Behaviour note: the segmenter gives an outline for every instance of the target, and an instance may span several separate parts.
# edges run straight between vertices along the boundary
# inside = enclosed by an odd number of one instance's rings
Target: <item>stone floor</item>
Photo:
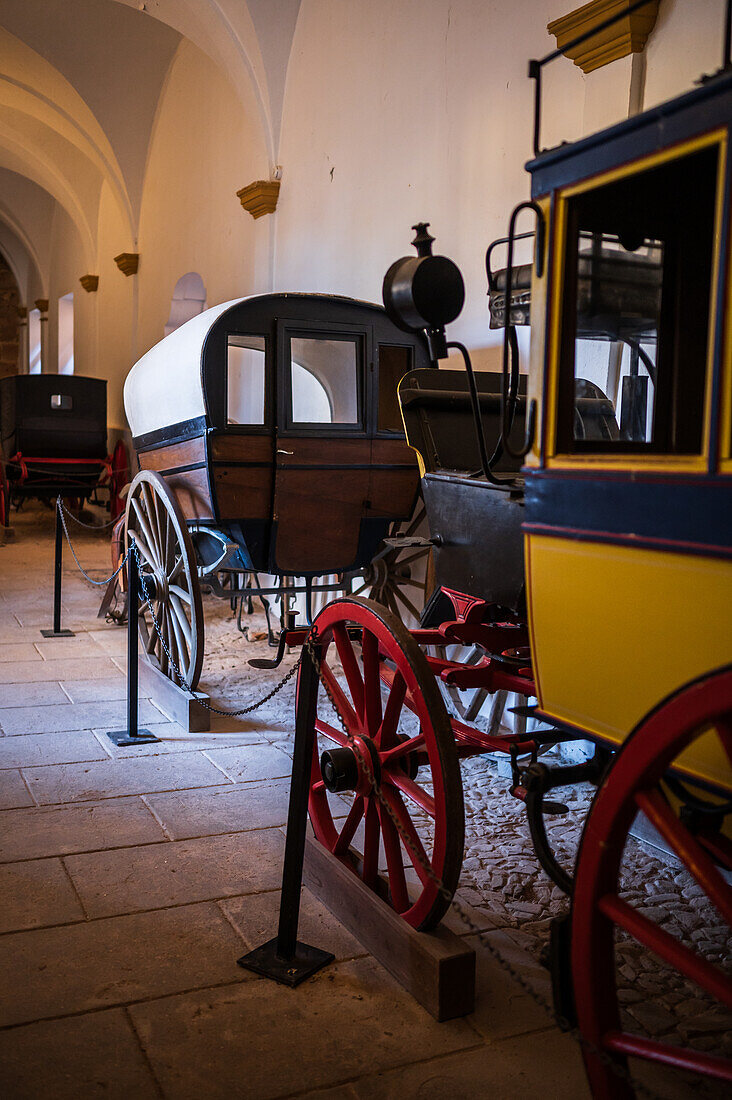
[[[0,1084],[8,1098],[124,1097],[205,1100],[218,1097],[439,1098],[588,1097],[578,1049],[496,963],[483,943],[453,915],[452,927],[474,943],[479,957],[477,1010],[465,1019],[437,1025],[307,890],[303,896],[301,938],[335,952],[336,962],[293,992],[237,968],[238,956],[275,934],[291,752],[293,701],[291,686],[246,721],[215,718],[210,734],[187,735],[148,700],[141,701],[140,722],[160,736],[160,744],[117,749],[105,731],[125,725],[125,631],[95,618],[101,592],[83,579],[66,553],[63,583],[63,624],[77,632],[74,638],[43,640],[39,628],[51,625],[53,516],[41,508],[14,515],[15,538],[0,549]],[[261,650],[237,631],[223,604],[206,601],[208,653],[202,680],[220,705],[245,703],[267,691],[277,677],[250,670],[245,660]],[[497,882],[481,893],[481,860],[469,854],[460,899],[486,940],[546,998],[549,982],[517,921],[490,905]],[[109,571],[108,541],[81,531],[72,533],[82,564],[99,580]],[[659,1095],[689,1096],[692,1086],[652,1081]],[[537,927],[537,909],[523,898],[528,931]]]

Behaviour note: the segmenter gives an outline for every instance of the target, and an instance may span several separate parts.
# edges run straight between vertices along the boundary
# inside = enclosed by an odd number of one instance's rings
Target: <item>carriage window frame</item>
[[[294,436],[309,436],[336,435],[363,438],[369,434],[370,389],[369,377],[373,372],[367,369],[373,358],[371,352],[372,334],[368,326],[302,321],[296,319],[278,320],[277,329],[277,374],[279,383],[277,429],[279,434],[288,434]],[[352,342],[356,345],[356,391],[358,418],[356,422],[310,422],[292,421],[292,339],[303,339],[340,340]]]
[[[709,464],[713,383],[719,353],[715,328],[720,278],[720,243],[723,220],[725,182],[728,169],[728,130],[719,129],[556,191],[555,222],[555,249],[552,261],[554,289],[549,309],[550,326],[546,381],[546,466],[555,468],[600,467],[610,470],[655,469],[664,470],[670,468],[697,471],[706,470]],[[566,305],[569,252],[572,248],[570,206],[576,196],[687,158],[712,147],[716,149],[717,157],[712,228],[712,245],[703,404],[701,412],[701,437],[699,451],[682,452],[641,445],[612,446],[605,449],[583,447],[570,449],[564,446],[560,426],[560,401],[567,398],[566,375],[575,373],[575,359],[562,363],[565,320],[577,299],[572,295],[572,306]],[[571,339],[574,343],[576,331],[573,327]]]
[[[225,430],[235,432],[241,431],[248,434],[271,432],[272,428],[273,392],[271,374],[271,339],[267,334],[259,332],[251,332],[231,331],[227,330],[224,335],[225,367],[223,394],[224,401],[223,418],[223,426]],[[229,347],[238,345],[230,344],[230,338],[243,338],[260,340],[263,342],[264,370],[263,416],[261,421],[248,423],[229,421]]]
[[[413,343],[401,343],[391,339],[380,339],[376,338],[374,344],[374,359],[376,364],[374,384],[374,398],[375,436],[382,438],[406,438],[405,429],[398,396],[398,383],[394,391],[395,408],[399,414],[400,424],[399,428],[387,428],[381,426],[382,407],[381,347],[405,351],[409,360],[409,365],[400,378],[399,382],[415,368],[415,348]]]

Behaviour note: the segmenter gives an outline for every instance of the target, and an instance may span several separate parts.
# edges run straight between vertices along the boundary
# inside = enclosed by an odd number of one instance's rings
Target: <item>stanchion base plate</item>
[[[43,637],[48,638],[73,637],[77,635],[72,630],[66,629],[62,629],[57,632],[52,629],[46,628],[39,630]]]
[[[126,746],[132,746],[153,743],[157,743],[161,740],[148,730],[144,729],[140,729],[135,737],[130,737],[127,730],[107,732],[107,735],[112,742],[119,747]]]
[[[333,954],[297,941],[294,956],[288,960],[277,956],[277,936],[237,960],[239,966],[289,986],[293,988],[335,959]]]

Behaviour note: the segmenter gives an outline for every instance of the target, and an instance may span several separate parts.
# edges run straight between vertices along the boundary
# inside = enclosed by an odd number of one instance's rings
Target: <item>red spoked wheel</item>
[[[732,1026],[732,959],[729,952],[705,952],[657,923],[657,908],[652,919],[622,897],[622,863],[628,833],[638,811],[642,811],[685,866],[697,887],[696,896],[706,898],[706,919],[722,930],[716,938],[729,944],[732,921],[732,845],[729,838],[732,821],[732,669],[727,669],[692,684],[660,705],[626,740],[596,797],[583,836],[577,866],[572,912],[571,968],[579,1028],[584,1040],[583,1055],[593,1097],[616,1100],[635,1096],[627,1074],[629,1057],[643,1059],[725,1082],[732,1082],[732,1063],[720,1050],[702,1051],[689,1045],[687,1028],[684,1045],[638,1035],[626,1029],[618,997],[618,952],[641,945],[670,977],[690,982],[694,997],[705,999],[715,1015],[729,1011]],[[720,785],[709,789],[697,787],[701,811],[678,813],[678,779],[690,765],[690,754],[707,762]],[[672,930],[684,928],[669,914]]]
[[[436,925],[449,905],[460,876],[464,841],[464,817],[462,785],[456,749],[445,707],[424,655],[400,620],[376,602],[354,597],[332,602],[315,619],[321,648],[321,678],[315,714],[316,740],[312,766],[309,811],[316,838],[343,861],[415,928],[426,929]],[[298,685],[298,706],[308,705]],[[328,699],[325,687],[335,702],[341,722]],[[383,802],[373,787],[376,778]]]

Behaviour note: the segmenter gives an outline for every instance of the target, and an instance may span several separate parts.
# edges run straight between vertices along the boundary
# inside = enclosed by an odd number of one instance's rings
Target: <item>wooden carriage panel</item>
[[[231,462],[259,462],[270,465],[272,458],[273,441],[271,435],[247,435],[230,433],[212,435],[210,448],[212,461],[216,464]]]
[[[202,464],[206,464],[205,437],[200,436],[191,439],[142,451],[138,455],[140,468],[161,472],[173,470],[179,467]]]
[[[419,487],[419,475],[415,465],[415,469],[382,469],[375,467],[371,470],[368,496],[369,504],[368,515],[375,518],[405,519],[411,515]]]
[[[210,520],[215,518],[210,494],[207,469],[203,468],[164,475],[164,479],[174,493],[186,520]]]
[[[368,466],[371,461],[371,440],[363,437],[342,439],[326,436],[325,432],[319,437],[295,437],[283,434],[278,437],[277,448],[277,469],[288,470],[304,466],[316,470],[333,466],[339,467],[345,470],[359,465]]]
[[[270,516],[272,497],[272,470],[270,465],[258,467],[242,466],[217,466],[213,467],[213,480],[218,516],[221,521],[233,521],[257,519],[267,520]]]
[[[369,505],[368,514],[374,518],[404,519],[411,515],[419,485],[419,473],[414,451],[402,439],[384,439],[374,438],[372,442],[370,479],[368,497]]]

